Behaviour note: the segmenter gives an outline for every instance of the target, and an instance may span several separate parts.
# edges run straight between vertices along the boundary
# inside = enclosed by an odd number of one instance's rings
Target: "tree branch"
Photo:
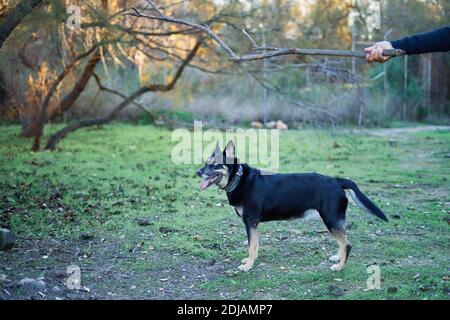
[[[150,15],[144,14],[135,8],[131,8],[127,14],[132,16],[165,22],[187,26],[201,31],[205,33],[213,40],[221,46],[227,53],[230,60],[237,62],[241,62],[265,59],[285,55],[320,55],[346,57],[350,57],[365,58],[365,51],[340,50],[316,49],[288,48],[262,47],[256,46],[256,43],[245,30],[242,30],[245,35],[250,41],[253,47],[253,51],[259,51],[263,50],[266,52],[258,53],[251,53],[243,55],[240,55],[236,53],[215,33],[205,24],[197,24],[187,20],[167,16],[150,0],[147,1],[159,15]],[[384,50],[382,55],[389,56],[398,56],[406,54],[403,50],[395,49],[388,50]]]
[[[104,91],[118,96],[122,98],[123,99],[127,99],[127,96],[124,94],[116,90],[106,87],[102,84],[100,79],[98,75],[95,73],[93,73],[93,76],[97,84],[100,91]],[[142,110],[146,112],[149,112],[144,106],[134,101],[132,103],[136,106]]]
[[[145,18],[155,20],[163,21],[187,26],[196,29],[200,30],[205,33],[211,38],[219,44],[228,54],[232,58],[237,60],[238,56],[231,48],[230,49],[222,39],[211,30],[207,24],[200,25],[186,20],[175,18],[170,17],[163,15],[158,16],[152,15],[148,15],[142,14],[139,10],[135,8],[131,8],[128,14],[132,16]],[[150,0],[147,2],[152,3]],[[162,14],[162,11],[159,12]]]
[[[97,49],[93,54],[87,63],[79,79],[69,94],[67,94],[61,102],[58,108],[51,113],[48,118],[52,118],[56,116],[61,114],[71,108],[74,103],[80,95],[82,93],[94,72],[95,67],[101,58],[100,49]]]

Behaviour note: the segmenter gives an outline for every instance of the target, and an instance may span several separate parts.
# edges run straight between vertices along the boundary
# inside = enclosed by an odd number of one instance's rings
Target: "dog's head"
[[[237,158],[235,156],[235,147],[233,142],[229,141],[227,145],[222,152],[217,142],[215,150],[212,154],[206,161],[205,165],[201,168],[196,171],[197,175],[202,178],[200,185],[200,189],[204,190],[210,186],[210,185],[215,184],[220,188],[224,188],[228,185],[231,173],[232,173],[234,166],[237,162]]]

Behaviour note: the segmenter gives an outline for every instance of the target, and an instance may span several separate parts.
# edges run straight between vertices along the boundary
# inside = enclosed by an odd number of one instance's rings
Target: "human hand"
[[[376,43],[372,46],[364,49],[366,53],[366,61],[369,63],[376,62],[383,63],[389,60],[391,57],[387,56],[383,56],[382,53],[384,49],[393,49],[392,44],[388,41],[382,41]]]

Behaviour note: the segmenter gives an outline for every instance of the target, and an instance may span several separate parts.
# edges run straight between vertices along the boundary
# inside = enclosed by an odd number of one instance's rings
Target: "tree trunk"
[[[450,76],[450,68],[445,67],[445,61],[446,53],[433,53],[431,64],[431,79],[430,88],[431,100],[434,109],[431,112],[440,114],[445,113],[445,108],[446,102],[450,100],[449,98]]]
[[[61,82],[78,64],[83,58],[90,55],[95,49],[95,52],[88,62],[79,80],[72,90],[63,100],[60,105],[60,107],[56,113],[66,111],[73,105],[75,101],[84,89],[93,73],[96,65],[101,58],[101,49],[100,44],[95,44],[91,49],[80,55],[68,66],[66,66],[65,70],[61,73],[53,84],[41,107],[41,108],[36,125],[34,144],[33,142],[32,151],[39,151],[41,138],[43,133],[46,122],[55,114],[48,115],[48,110],[51,97],[56,91],[58,86]],[[101,0],[102,9],[108,10],[108,0]]]
[[[423,117],[427,116],[430,111],[431,107],[430,107],[431,85],[431,76],[432,66],[431,59],[432,55],[433,54],[429,53],[428,54],[424,54],[420,55],[420,66],[419,66],[422,85],[423,88],[425,93],[425,110],[426,114],[422,114],[419,116]]]
[[[81,76],[78,81],[75,85],[70,93],[64,98],[60,104],[59,108],[55,110],[52,114],[47,117],[50,119],[61,114],[66,111],[72,107],[76,100],[84,90],[89,80],[94,72],[95,68],[97,64],[101,59],[100,50],[98,49],[89,60]],[[32,149],[34,152],[39,151],[40,147],[41,138],[45,124],[46,120],[45,122],[40,124],[40,129],[35,134],[35,138]]]
[[[30,136],[34,136],[34,141],[32,151],[38,151],[40,147],[40,137],[42,136],[45,124],[49,118],[48,111],[49,106],[51,98],[57,90],[58,86],[71,71],[80,63],[81,59],[87,56],[94,51],[99,52],[98,45],[99,44],[95,44],[91,49],[84,53],[80,55],[59,74],[57,78],[53,83],[49,90],[45,99],[40,108],[40,110],[37,118],[32,125],[28,128],[26,132],[30,134]],[[82,90],[78,94],[75,98],[76,91],[81,87],[77,84],[74,88],[69,95],[73,98],[76,99]],[[87,69],[96,67],[94,66],[96,65],[88,62]],[[93,56],[96,57],[97,53]],[[24,131],[23,134],[26,136]],[[92,75],[93,71],[90,73]]]
[[[94,72],[95,68],[97,64],[101,59],[100,50],[98,49],[89,60],[83,72],[78,81],[69,94],[65,96],[65,97],[61,102],[59,108],[54,111],[49,117],[50,119],[65,112],[70,109],[80,95],[84,90],[89,80]]]

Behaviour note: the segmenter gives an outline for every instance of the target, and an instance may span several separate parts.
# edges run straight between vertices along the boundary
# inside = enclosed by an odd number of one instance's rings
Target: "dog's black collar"
[[[243,174],[243,168],[241,164],[239,164],[238,168],[234,176],[230,182],[223,188],[226,192],[231,192],[236,189]]]

